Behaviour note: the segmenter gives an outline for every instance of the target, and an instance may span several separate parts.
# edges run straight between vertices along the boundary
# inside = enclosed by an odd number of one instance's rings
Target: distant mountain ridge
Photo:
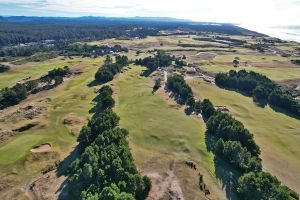
[[[70,17],[47,17],[41,16],[43,17],[35,16],[0,16],[0,21],[11,22],[53,22],[57,21],[72,22],[96,22],[111,21],[118,22],[122,21],[135,22],[154,22],[183,23],[187,23],[199,25],[225,25],[236,26],[235,24],[229,23],[204,22],[195,21],[187,19],[183,19],[167,17],[142,17],[138,16],[134,17],[114,17],[96,16],[92,16]]]
[[[105,21],[145,21],[166,22],[192,22],[192,20],[163,17],[138,17],[140,16],[134,17],[128,17],[124,18],[120,17],[112,17],[96,16],[92,16],[72,17],[48,17],[28,16],[0,16],[0,21],[13,22],[29,22],[50,21],[64,21],[91,22],[95,22],[100,21],[98,22]]]

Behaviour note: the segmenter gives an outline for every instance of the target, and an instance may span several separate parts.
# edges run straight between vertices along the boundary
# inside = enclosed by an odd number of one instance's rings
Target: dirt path
[[[167,71],[164,71],[164,81],[167,82],[167,77],[168,79],[167,75],[168,75]]]
[[[29,183],[26,185],[26,191],[25,193],[27,197],[31,200],[36,200],[38,199],[35,194],[34,195],[33,189],[35,182],[36,181],[33,181]]]
[[[168,199],[180,200],[184,200],[183,194],[180,186],[175,174],[174,174],[176,166],[176,164],[174,160],[170,166],[170,170],[166,172],[166,173],[165,177],[163,177],[159,174],[154,172],[152,173],[147,174],[147,176],[151,177],[154,183],[152,186],[151,190],[147,199],[152,200],[158,200],[162,199],[167,195],[168,195]]]

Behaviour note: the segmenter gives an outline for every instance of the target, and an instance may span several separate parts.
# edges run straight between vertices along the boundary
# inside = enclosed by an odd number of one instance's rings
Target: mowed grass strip
[[[299,193],[300,191],[299,184],[300,186],[300,151],[299,147],[300,141],[300,121],[284,114],[273,110],[268,105],[264,108],[258,106],[253,102],[252,98],[246,97],[236,92],[222,89],[198,79],[188,80],[188,82],[192,88],[196,97],[201,98],[207,98],[211,100],[214,105],[222,105],[227,107],[235,118],[241,121],[252,134],[254,134],[254,138],[260,147],[262,152],[263,168],[278,177],[282,182],[295,190]]]
[[[121,117],[120,126],[128,129],[130,133],[129,137],[130,141],[136,145],[146,149],[175,156],[174,158],[178,158],[183,157],[200,161],[211,171],[214,171],[213,160],[213,155],[207,152],[204,138],[205,126],[204,122],[198,119],[191,117],[185,115],[182,109],[179,109],[175,102],[171,103],[166,100],[169,97],[158,94],[151,94],[153,84],[151,79],[139,75],[144,68],[136,66],[130,66],[133,68],[127,72],[120,75],[116,84],[117,88],[118,100],[116,111]],[[138,159],[146,159],[147,155],[143,158],[135,158]]]

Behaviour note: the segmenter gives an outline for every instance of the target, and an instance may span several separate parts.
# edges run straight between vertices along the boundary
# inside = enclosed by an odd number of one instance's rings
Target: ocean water
[[[294,26],[274,26],[270,27],[264,26],[266,27],[258,26],[253,26],[241,25],[241,27],[261,33],[274,37],[285,40],[300,42],[300,25]]]

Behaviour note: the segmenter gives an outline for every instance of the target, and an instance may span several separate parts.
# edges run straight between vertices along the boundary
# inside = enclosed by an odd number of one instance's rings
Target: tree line
[[[185,104],[189,106],[193,106],[195,103],[195,102],[192,90],[189,85],[185,82],[184,77],[178,74],[174,74],[174,75],[168,78],[166,85],[168,90],[170,90],[175,96],[175,97],[180,103]]]
[[[288,187],[281,184],[279,180],[274,176],[267,172],[263,172],[262,169],[261,159],[259,157],[260,151],[258,146],[255,142],[252,133],[251,135],[247,129],[245,129],[242,123],[236,120],[228,114],[219,112],[215,110],[213,104],[208,99],[204,99],[201,105],[202,114],[207,120],[207,134],[211,136],[212,140],[212,151],[218,156],[233,166],[241,172],[241,176],[238,178],[237,183],[233,185],[234,189],[241,199],[249,200],[254,199],[271,199],[280,200],[299,199],[299,195]]]
[[[10,67],[6,65],[0,64],[0,73],[3,73],[10,70]]]
[[[232,70],[227,73],[220,73],[216,75],[215,80],[216,84],[219,86],[240,91],[252,96],[254,100],[260,103],[268,103],[271,105],[279,107],[284,109],[294,114],[299,117],[300,115],[300,103],[294,99],[291,92],[287,90],[281,88],[274,82],[265,76],[258,73],[252,71],[248,72],[245,70],[241,70],[237,72]]]
[[[68,190],[74,199],[78,199],[123,200],[123,199],[130,200],[142,200],[146,198],[151,188],[151,181],[148,177],[140,175],[134,163],[127,140],[128,130],[118,127],[120,118],[112,110],[114,103],[112,96],[113,91],[110,86],[103,86],[99,91],[98,95],[95,99],[97,111],[87,125],[82,128],[78,138],[80,153],[79,157],[73,161],[69,167],[69,171]]]
[[[66,66],[63,68],[59,68],[48,71],[48,74],[36,80],[31,80],[27,81],[24,83],[18,83],[12,87],[10,88],[5,88],[0,90],[0,109],[4,109],[4,108],[18,104],[23,100],[25,100],[30,93],[36,93],[40,91],[38,87],[39,82],[46,82],[53,87],[57,86],[63,82],[63,78],[71,73],[69,68]],[[51,83],[54,82],[53,84]]]
[[[110,46],[104,45],[96,45],[80,44],[76,43],[74,44],[67,42],[59,42],[52,45],[43,44],[26,46],[19,46],[7,47],[0,49],[0,57],[3,57],[1,61],[8,61],[7,57],[15,57],[44,56],[40,53],[55,53],[56,56],[74,56],[93,57],[97,57],[113,53],[124,52],[128,52],[128,49],[119,45]]]
[[[173,64],[173,60],[174,61],[176,66],[181,67],[186,66],[186,62],[179,58],[177,58],[174,56],[167,55],[162,52],[158,52],[154,57],[150,56],[142,59],[143,58],[136,59],[135,62],[136,65],[139,65],[147,67],[147,71],[145,71],[143,75],[147,76],[159,68],[167,67]]]
[[[0,20],[0,26],[2,27],[0,31],[0,47],[3,46],[15,45],[34,42],[39,42],[47,40],[54,40],[57,42],[71,41],[72,42],[81,41],[104,40],[102,39],[123,37],[128,38],[136,37],[143,38],[149,35],[156,35],[161,28],[158,26],[152,26],[150,27],[143,24],[138,23],[128,24],[120,22],[110,22],[112,21],[100,22],[95,23],[93,22],[88,23],[82,22],[68,22],[64,21],[54,22],[6,22]]]
[[[206,122],[207,128],[206,134],[207,136],[207,146],[217,157],[222,159],[236,169],[241,175],[238,177],[234,176],[231,190],[237,193],[240,199],[248,200],[257,199],[269,199],[282,200],[299,199],[299,195],[295,192],[286,186],[282,185],[278,179],[267,172],[262,172],[262,165],[260,156],[260,148],[255,142],[253,136],[244,126],[241,122],[235,119],[230,115],[216,110],[210,100],[206,99],[202,101],[195,101],[192,91],[187,84],[182,76],[175,74],[169,78],[168,77],[167,88],[172,88],[171,91],[180,96],[189,96],[189,99],[193,99],[193,101],[185,101],[185,104],[190,107],[190,109],[197,113],[201,113]],[[182,91],[189,91],[187,93]]]
[[[233,35],[249,35],[260,36],[261,34],[236,26],[229,24],[220,24],[216,27],[214,24],[182,22],[178,21],[163,21],[152,19],[145,19],[141,18],[137,19],[113,18],[57,18],[46,17],[44,18],[34,17],[0,17],[0,46],[15,45],[22,43],[38,42],[45,40],[54,40],[58,42],[65,41],[83,41],[100,40],[108,38],[125,38],[125,39],[137,37],[142,38],[149,36],[160,35],[160,31],[174,29],[200,33],[202,32],[221,33]]]
[[[122,68],[128,64],[128,58],[127,56],[123,56],[117,55],[115,58],[115,63],[113,63],[111,57],[109,56],[106,57],[105,64],[101,67],[98,70],[95,75],[96,82],[97,81],[101,83],[105,83],[110,81],[113,80],[114,76],[122,70]]]

